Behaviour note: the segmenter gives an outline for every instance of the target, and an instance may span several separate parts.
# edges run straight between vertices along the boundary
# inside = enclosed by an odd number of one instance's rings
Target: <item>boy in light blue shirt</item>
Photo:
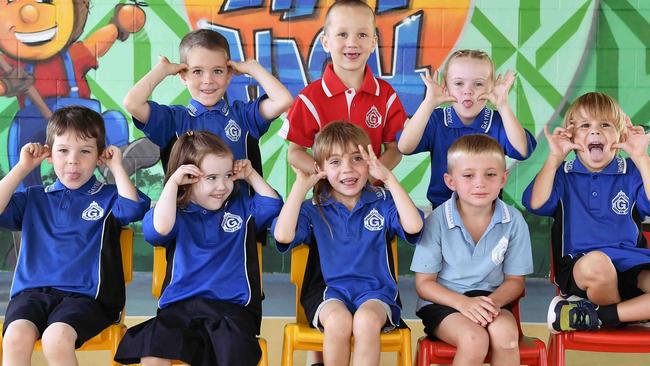
[[[503,149],[496,140],[486,135],[464,135],[453,143],[447,154],[448,173],[444,175],[445,183],[453,192],[452,198],[442,204],[426,220],[423,235],[415,250],[411,268],[416,274],[416,287],[419,297],[416,314],[422,319],[428,336],[440,339],[459,348],[453,364],[481,365],[488,351],[492,352],[493,364],[519,364],[518,325],[508,305],[521,295],[524,289],[524,276],[533,270],[530,240],[528,228],[520,212],[500,200],[498,196],[507,179]]]

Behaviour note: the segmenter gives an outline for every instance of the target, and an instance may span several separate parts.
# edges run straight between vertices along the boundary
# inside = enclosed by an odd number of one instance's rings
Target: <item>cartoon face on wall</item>
[[[82,31],[87,17],[88,1],[62,0],[47,0],[43,1],[27,0],[10,0],[0,2],[0,50],[9,56],[31,61],[48,59],[59,52],[65,47],[78,38]]]

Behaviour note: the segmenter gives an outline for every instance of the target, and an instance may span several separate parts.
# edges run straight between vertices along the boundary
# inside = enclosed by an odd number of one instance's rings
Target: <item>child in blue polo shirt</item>
[[[316,138],[313,148],[316,173],[308,174],[294,167],[297,177],[285,204],[272,227],[278,249],[283,252],[302,243],[318,248],[323,278],[326,285],[318,303],[303,305],[311,324],[324,331],[323,353],[325,364],[348,364],[350,359],[350,336],[354,335],[354,364],[379,364],[380,350],[379,336],[382,329],[390,329],[399,324],[401,310],[397,300],[398,292],[390,254],[390,239],[396,235],[413,243],[418,239],[422,224],[422,215],[390,170],[383,166],[374,153],[367,134],[358,126],[345,122],[333,122],[324,127]],[[370,175],[384,183],[387,189],[373,187],[367,183]],[[302,202],[306,194],[315,185],[313,199]]]
[[[509,105],[508,93],[515,79],[514,73],[508,71],[503,78],[500,74],[494,81],[494,66],[491,59],[485,52],[474,50],[458,50],[451,55],[443,71],[442,84],[438,84],[438,71],[434,72],[434,76],[432,80],[427,70],[422,78],[426,86],[425,99],[397,137],[398,147],[401,152],[408,155],[428,151],[431,157],[431,173],[427,196],[434,208],[448,200],[452,193],[441,177],[447,172],[446,162],[448,149],[455,140],[464,135],[482,133],[495,138],[504,149],[506,154],[514,159],[523,160],[530,156],[536,145],[535,137],[522,127]],[[487,100],[491,102],[497,110],[492,110],[486,107]],[[447,107],[437,108],[444,103],[452,103]]]
[[[132,114],[135,126],[143,131],[150,140],[162,148],[167,147],[176,137],[189,130],[199,131],[204,130],[212,132],[217,135],[227,143],[233,153],[235,159],[249,159],[246,145],[248,136],[258,139],[268,130],[270,122],[287,110],[292,101],[292,96],[286,88],[254,59],[238,62],[231,60],[228,42],[220,33],[207,29],[197,29],[184,36],[179,46],[180,64],[171,63],[163,56],[157,65],[133,86],[124,99],[124,104],[127,111]],[[168,76],[177,74],[180,76],[192,98],[187,106],[175,105],[170,106],[162,105],[148,99],[161,81]],[[233,74],[247,74],[254,78],[267,93],[250,102],[236,101],[229,106],[224,97]],[[163,169],[166,169],[166,157],[162,156]]]
[[[438,338],[457,347],[454,364],[471,365],[482,365],[488,350],[492,352],[492,363],[500,365],[519,365],[518,326],[509,306],[524,290],[524,276],[533,270],[530,238],[527,225],[519,211],[500,200],[498,194],[506,182],[505,158],[502,147],[496,140],[483,134],[462,136],[452,144],[447,155],[447,172],[444,176],[445,183],[454,192],[451,198],[435,209],[426,220],[423,235],[414,252],[411,270],[416,272],[415,283],[419,297],[416,314],[422,319],[428,337]]]
[[[523,202],[527,209],[535,214],[555,217],[552,238],[555,281],[562,295],[554,298],[548,310],[548,325],[552,332],[593,329],[603,326],[614,326],[622,322],[632,322],[650,319],[650,252],[642,235],[641,220],[650,214],[650,158],[647,153],[650,137],[641,126],[633,126],[616,101],[606,94],[593,92],[582,95],[569,108],[564,118],[564,126],[556,128],[552,134],[545,127],[545,135],[549,145],[549,155],[537,176],[524,192]],[[563,161],[571,150],[575,150],[575,158]],[[619,157],[619,150],[624,151],[630,158]]]
[[[171,273],[167,273],[168,286],[163,290],[156,317],[128,330],[117,351],[115,360],[125,364],[159,365],[172,360],[180,360],[194,366],[235,365],[257,365],[261,355],[257,339],[261,321],[261,290],[255,232],[267,227],[280,210],[283,202],[278,195],[251,166],[248,160],[233,161],[233,153],[218,136],[206,131],[189,132],[180,137],[172,148],[165,185],[156,207],[147,213],[143,221],[143,231],[147,242],[166,247]],[[246,181],[257,192],[252,196],[238,188],[234,181],[239,179]]]
[[[45,145],[30,143],[23,146],[18,164],[0,181],[0,227],[11,230],[22,230],[22,240],[3,328],[3,365],[29,365],[34,344],[40,337],[45,357],[49,364],[76,365],[75,349],[113,323],[118,321],[125,302],[125,289],[119,240],[121,227],[142,218],[149,206],[151,200],[135,188],[124,169],[120,150],[114,146],[105,146],[105,130],[103,118],[96,112],[85,107],[72,106],[58,109],[48,121]],[[31,186],[24,191],[14,192],[22,179],[34,169],[38,169],[45,158],[52,164],[57,180],[49,186]],[[105,164],[114,176],[116,185],[105,185],[95,179],[94,172],[99,164]]]

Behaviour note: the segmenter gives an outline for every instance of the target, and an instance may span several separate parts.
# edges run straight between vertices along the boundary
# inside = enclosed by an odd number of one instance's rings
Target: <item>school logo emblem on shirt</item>
[[[240,216],[225,212],[224,216],[223,217],[221,225],[223,230],[226,232],[234,232],[238,230],[242,227],[242,223],[243,221],[241,217]]]
[[[383,229],[384,225],[384,218],[376,209],[372,209],[364,219],[364,226],[367,230],[372,231],[378,231]]]
[[[366,125],[370,128],[375,128],[379,127],[382,123],[382,117],[377,108],[373,105],[367,113],[365,119]]]
[[[504,261],[505,255],[506,252],[509,244],[509,242],[508,238],[504,237],[502,237],[492,251],[491,255],[491,259],[494,265],[499,265]]]
[[[236,142],[240,139],[241,135],[241,129],[238,125],[234,120],[230,119],[227,124],[225,128],[225,133],[227,138],[234,142]]]
[[[629,199],[625,193],[621,189],[611,202],[613,212],[619,215],[627,215],[629,211],[629,206],[630,204]]]
[[[87,221],[94,221],[98,220],[104,216],[104,210],[101,206],[100,207],[96,201],[92,201],[92,202],[82,213],[82,219],[86,220]]]

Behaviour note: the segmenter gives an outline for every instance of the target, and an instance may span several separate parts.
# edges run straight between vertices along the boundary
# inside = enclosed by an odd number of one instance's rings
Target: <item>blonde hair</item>
[[[329,24],[330,19],[330,15],[334,9],[346,6],[352,8],[365,9],[369,11],[372,16],[373,20],[373,36],[376,32],[376,16],[374,10],[367,4],[363,1],[359,0],[337,0],[331,5],[327,11],[325,18],[325,23],[323,29],[324,32],[327,33],[327,28]]]
[[[461,58],[467,58],[482,61],[488,62],[490,66],[490,71],[489,80],[493,82],[495,72],[494,64],[489,55],[485,52],[480,50],[462,49],[463,50],[458,50],[452,53],[445,64],[442,75],[443,81],[446,84],[447,75],[449,67],[454,60]]]
[[[173,146],[171,151],[164,183],[165,184],[180,166],[188,164],[199,166],[204,158],[209,154],[213,154],[217,156],[233,158],[233,153],[225,142],[216,135],[208,131],[188,131],[180,136]],[[192,185],[184,185],[178,187],[177,200],[178,207],[185,207],[189,201],[191,193]]]
[[[581,96],[573,102],[567,111],[564,117],[564,126],[567,127],[576,122],[577,117],[589,117],[600,120],[611,122],[614,126],[619,135],[623,135],[626,131],[625,114],[616,100],[606,94],[598,92],[589,92]]]
[[[493,138],[484,134],[473,134],[463,136],[456,140],[450,147],[447,153],[447,169],[450,173],[454,165],[459,159],[475,156],[489,156],[502,161],[504,170],[505,170],[505,157],[503,147]]]

